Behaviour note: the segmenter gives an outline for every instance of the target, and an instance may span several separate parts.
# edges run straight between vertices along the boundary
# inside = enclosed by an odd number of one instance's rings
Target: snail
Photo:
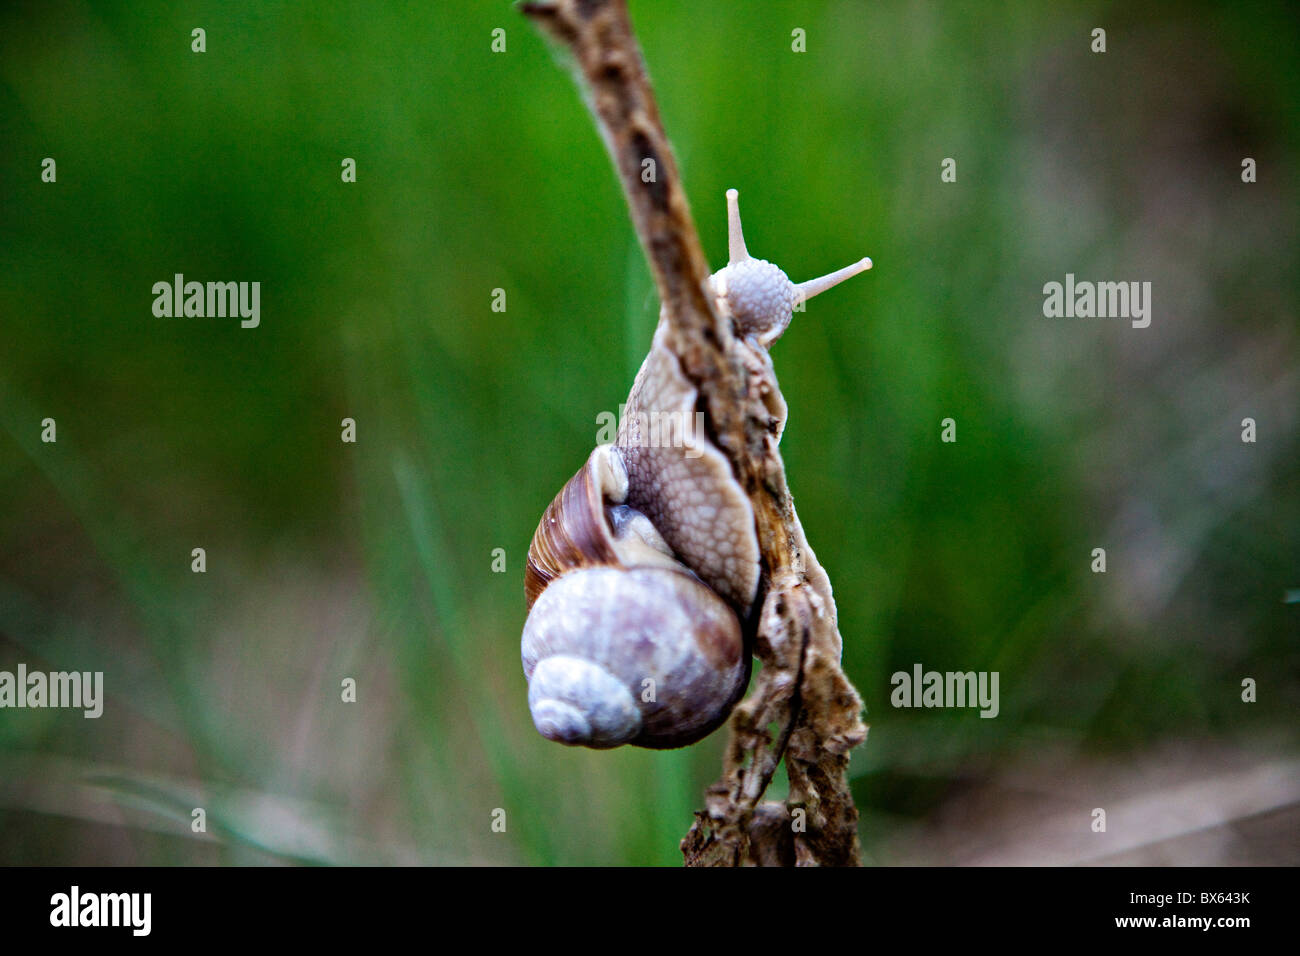
[[[614,444],[600,445],[548,506],[532,539],[525,572],[527,615],[522,637],[522,659],[533,723],[545,739],[604,750],[624,744],[656,749],[683,747],[704,737],[723,723],[748,686],[751,656],[747,642],[760,582],[760,551],[752,507],[723,453],[693,423],[698,395],[664,341],[667,319],[662,311],[652,346],[633,383]],[[727,190],[729,264],[709,278],[722,316],[731,318],[735,332],[733,345],[767,361],[767,349],[780,337],[801,302],[872,266],[867,258],[821,278],[795,285],[777,265],[749,256],[743,237],[736,189]],[[786,410],[778,391],[768,397],[772,433],[779,438]]]

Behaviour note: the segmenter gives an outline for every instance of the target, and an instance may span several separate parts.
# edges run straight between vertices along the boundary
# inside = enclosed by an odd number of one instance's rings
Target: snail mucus
[[[533,723],[544,738],[603,750],[625,744],[656,749],[683,747],[704,737],[724,722],[749,683],[751,655],[747,639],[760,580],[760,552],[752,507],[723,453],[693,427],[697,396],[665,342],[666,317],[662,310],[652,345],[630,389],[615,443],[599,445],[546,509],[530,546],[524,581],[528,614],[522,637],[522,659]],[[709,278],[722,314],[734,323],[734,348],[749,350],[763,362],[803,301],[872,266],[867,258],[820,278],[795,285],[776,265],[750,256],[743,241],[736,189],[727,190],[729,262]],[[777,438],[785,422],[786,405],[777,390],[767,400]],[[658,424],[652,437],[645,427],[652,418]]]

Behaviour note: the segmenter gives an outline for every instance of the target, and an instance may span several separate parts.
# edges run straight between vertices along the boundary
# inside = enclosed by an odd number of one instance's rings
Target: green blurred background
[[[609,161],[566,69],[509,3],[196,2],[159,14],[132,3],[9,3],[0,21],[0,668],[104,670],[108,703],[99,721],[60,710],[0,711],[0,863],[680,863],[677,844],[720,766],[723,732],[684,752],[567,750],[532,729],[518,653],[525,549],[542,510],[595,444],[597,412],[616,410],[648,345],[658,306]],[[812,302],[772,353],[791,412],[782,450],[805,530],[835,585],[848,672],[863,694],[873,731],[850,766],[867,862],[979,862],[988,848],[1047,863],[1134,849],[1136,815],[1077,852],[1032,821],[1072,818],[1086,834],[1089,810],[1180,786],[1205,804],[1229,778],[1248,791],[1234,816],[1287,822],[1295,863],[1300,619],[1300,457],[1297,446],[1297,17],[1288,5],[820,3],[634,3],[631,9],[710,261],[725,263],[724,189],[740,189],[749,248],[801,281],[870,254],[875,270]],[[889,675],[913,666],[1001,673],[1001,715],[892,709]],[[1153,323],[1042,317],[1042,285],[1065,277],[1153,282]],[[261,281],[261,322],[153,317],[151,285],[180,271],[189,279]],[[1232,840],[1155,860],[1214,862],[1233,852]],[[1259,680],[1259,702],[1241,703],[1242,678]],[[1093,547],[1107,548],[1107,574],[1089,571]],[[357,444],[340,442],[341,418],[357,420]],[[190,572],[193,547],[207,549],[207,574]],[[57,444],[39,441],[44,417],[57,419]],[[56,158],[57,183],[40,182],[42,158]],[[1258,183],[1240,181],[1245,156],[1258,160]],[[192,808],[206,809],[208,833],[191,833]],[[943,158],[957,159],[957,183],[939,181]],[[945,417],[957,420],[958,443],[939,442]],[[356,158],[357,183],[341,182],[342,158]],[[1088,49],[1096,26],[1107,29],[1107,53]],[[1239,439],[1246,416],[1259,422],[1257,443]],[[192,28],[206,29],[206,53],[190,52]],[[340,702],[345,677],[357,680],[357,703]],[[791,52],[792,29],[807,31],[807,53]],[[507,832],[491,832],[493,809],[506,809]]]

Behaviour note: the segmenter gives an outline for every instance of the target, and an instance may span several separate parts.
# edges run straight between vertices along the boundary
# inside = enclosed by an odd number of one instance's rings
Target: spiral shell
[[[723,721],[748,682],[749,664],[740,623],[732,607],[676,559],[647,517],[624,504],[629,480],[618,448],[600,445],[547,509],[530,549],[525,585],[530,609],[522,640],[522,657],[534,723],[543,737],[567,744],[606,749],[626,743],[659,749],[683,746],[702,738]]]

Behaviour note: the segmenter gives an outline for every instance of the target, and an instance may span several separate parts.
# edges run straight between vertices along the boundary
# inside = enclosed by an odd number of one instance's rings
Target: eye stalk
[[[864,258],[851,265],[819,278],[796,284],[777,266],[767,261],[751,257],[745,245],[738,204],[738,192],[735,188],[727,190],[729,262],[727,266],[710,277],[716,294],[725,301],[739,335],[754,338],[761,346],[768,347],[785,331],[791,320],[793,311],[808,299],[855,275],[873,267],[870,258]]]

